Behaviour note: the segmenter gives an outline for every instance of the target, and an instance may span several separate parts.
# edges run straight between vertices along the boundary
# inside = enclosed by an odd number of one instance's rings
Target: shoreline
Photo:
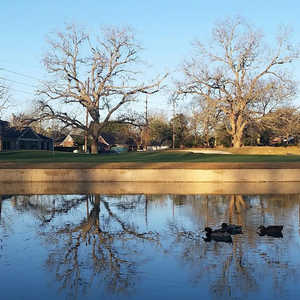
[[[272,182],[250,183],[236,183],[231,182],[223,183],[206,183],[202,182],[194,183],[161,183],[139,182],[113,182],[109,183],[101,182],[77,182],[75,185],[74,182],[12,182],[8,183],[0,182],[0,200],[2,195],[63,195],[86,194],[113,195],[131,195],[135,194],[156,195],[170,194],[175,195],[235,195],[288,194],[300,194],[300,184],[293,182],[279,182],[275,184]]]
[[[97,163],[91,162],[77,163],[61,162],[51,163],[47,162],[37,163],[0,162],[0,169],[49,169],[194,169],[205,170],[228,169],[300,169],[300,162],[113,162]]]

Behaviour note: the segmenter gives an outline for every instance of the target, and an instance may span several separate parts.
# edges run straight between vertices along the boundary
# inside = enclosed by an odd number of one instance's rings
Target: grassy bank
[[[139,162],[144,163],[167,162],[246,162],[300,162],[300,150],[298,155],[287,151],[283,154],[270,153],[258,154],[248,154],[236,153],[231,155],[215,154],[207,154],[186,152],[174,151],[152,152],[134,152],[118,154],[101,154],[97,155],[83,154],[79,154],[60,152],[34,151],[20,151],[16,152],[4,152],[0,153],[0,163],[10,162],[29,163],[49,163],[53,162],[84,163],[97,163],[120,162]],[[272,148],[277,150],[280,148]],[[226,149],[226,151],[230,151],[230,149]]]

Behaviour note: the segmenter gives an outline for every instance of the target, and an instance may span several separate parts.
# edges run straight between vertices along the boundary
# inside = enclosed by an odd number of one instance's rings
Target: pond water
[[[0,217],[0,287],[1,299],[184,299],[296,299],[300,294],[300,194],[280,195],[108,195],[90,194],[88,195],[2,195]],[[243,225],[243,234],[232,236],[233,243],[214,242],[205,242],[203,229],[207,226],[218,227],[223,222]],[[260,224],[284,224],[283,237],[259,236],[255,231]]]

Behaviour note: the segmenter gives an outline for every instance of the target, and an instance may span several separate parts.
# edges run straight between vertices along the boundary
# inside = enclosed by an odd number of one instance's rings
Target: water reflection
[[[64,240],[63,244],[56,248],[47,261],[49,267],[55,267],[58,280],[62,282],[64,287],[72,287],[77,292],[79,284],[87,286],[100,274],[109,292],[122,292],[134,286],[136,278],[136,270],[138,262],[136,258],[139,254],[139,247],[134,247],[137,242],[144,241],[155,243],[158,241],[158,234],[148,231],[149,232],[140,231],[134,223],[130,223],[125,220],[117,213],[113,211],[109,202],[99,195],[93,195],[86,198],[87,212],[86,217],[82,219],[79,223],[68,223],[61,227],[57,228],[54,233],[55,239]],[[127,210],[136,209],[136,201],[123,201],[116,206],[117,210]],[[92,271],[89,278],[81,276],[86,268]],[[88,208],[91,203],[91,209]]]
[[[288,299],[300,292],[296,283],[300,277],[299,239],[300,217],[300,195],[192,195],[86,195],[46,195],[2,196],[0,203],[0,262],[3,268],[0,269],[1,288],[10,293],[9,299],[19,299],[21,292],[11,288],[10,273],[17,277],[14,282],[20,282],[25,279],[16,272],[22,263],[29,271],[27,281],[34,281],[40,291],[35,295],[23,295],[23,299],[40,299],[39,293],[57,299],[81,299],[84,294],[85,299],[105,298],[120,299],[127,297],[131,299],[145,299],[162,298],[181,299],[185,295],[190,299],[196,299],[200,297],[230,299],[244,298],[271,299],[280,294],[283,299]],[[203,241],[203,229],[208,226],[215,227],[224,222],[243,225],[243,234],[232,236],[232,244],[211,242],[207,243]],[[263,224],[284,224],[284,235],[281,239],[257,235],[256,228]],[[29,256],[33,257],[31,264],[25,260]],[[16,248],[22,248],[22,254],[16,252]]]

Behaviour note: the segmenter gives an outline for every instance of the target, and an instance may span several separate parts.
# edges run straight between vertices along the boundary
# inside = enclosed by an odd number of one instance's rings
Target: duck
[[[229,234],[233,235],[237,234],[241,234],[243,233],[242,231],[242,227],[241,225],[237,225],[233,224],[222,223],[221,226],[221,230],[222,230],[229,233]]]
[[[283,225],[271,225],[266,227],[262,225],[261,225],[257,228],[257,232],[260,236],[269,235],[267,236],[279,237],[283,237],[282,233],[283,227]]]
[[[216,241],[217,242],[223,242],[232,243],[232,239],[231,235],[227,232],[222,230],[223,229],[212,230],[212,228],[208,227],[206,227],[204,231],[206,232],[206,237],[202,239],[204,239],[204,241],[209,242],[212,240]]]

